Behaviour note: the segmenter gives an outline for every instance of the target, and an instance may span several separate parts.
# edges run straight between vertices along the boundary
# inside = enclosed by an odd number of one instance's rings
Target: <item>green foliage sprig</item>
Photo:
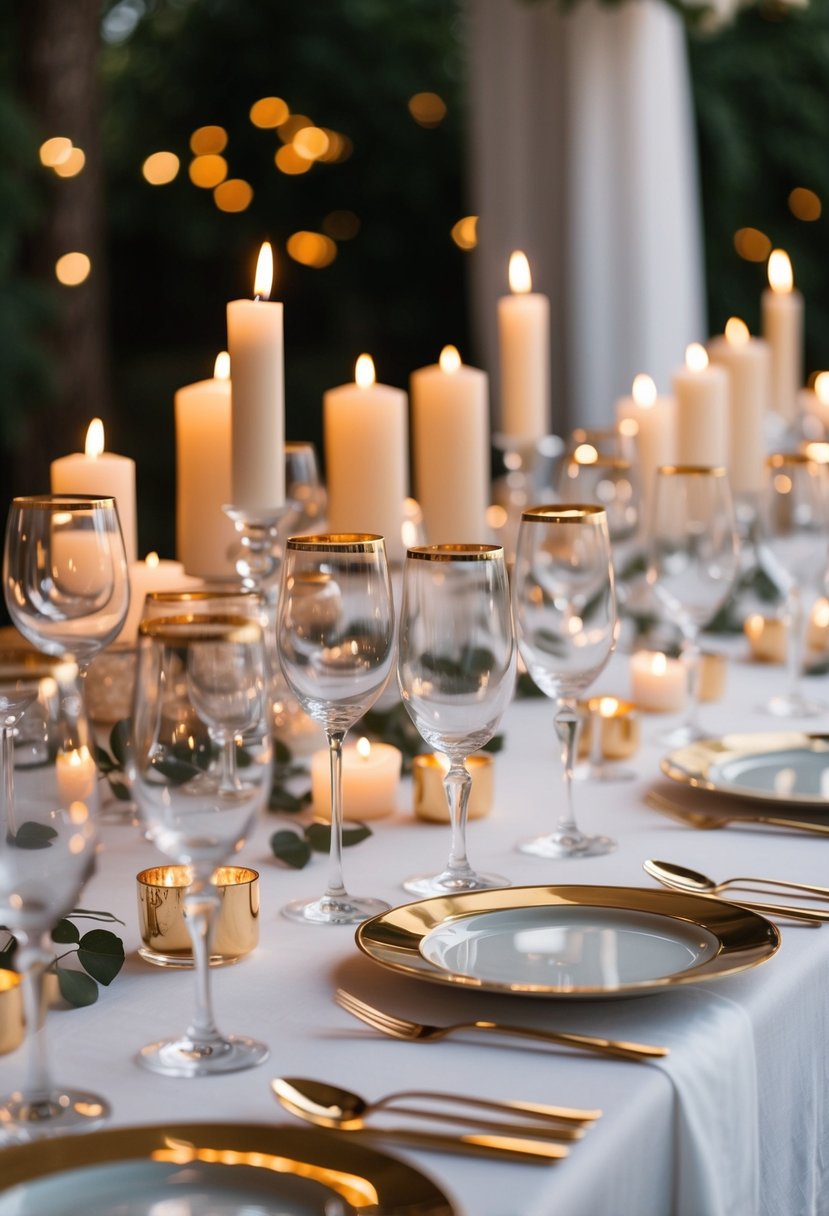
[[[81,920],[123,924],[121,920],[110,913],[82,908],[76,908],[56,924],[51,933],[51,940],[58,945],[65,945],[71,948],[55,956],[47,971],[56,975],[61,996],[72,1007],[83,1007],[95,1003],[99,995],[99,985],[109,986],[119,973],[125,961],[123,941],[111,930],[95,928],[82,933],[74,921]],[[14,970],[14,957],[17,947],[17,940],[12,935],[0,953],[0,967]],[[64,960],[74,955],[83,970],[63,965]]]

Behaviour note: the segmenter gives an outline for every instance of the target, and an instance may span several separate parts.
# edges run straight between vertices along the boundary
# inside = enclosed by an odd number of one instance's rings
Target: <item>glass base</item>
[[[556,859],[577,858],[602,855],[614,851],[618,842],[605,836],[587,836],[577,831],[569,832],[561,831],[521,842],[517,846],[520,852],[548,859]]]
[[[164,1040],[146,1046],[139,1051],[137,1061],[143,1068],[165,1076],[191,1078],[244,1070],[262,1064],[269,1057],[269,1050],[266,1045],[249,1037],[230,1035],[200,1045],[187,1035],[177,1039]]]
[[[194,969],[194,960],[191,953],[182,952],[166,954],[143,944],[137,951],[138,955],[147,962],[157,966],[172,969]],[[245,955],[241,953],[237,955],[211,954],[209,960],[210,967],[220,967],[237,963]]]
[[[65,1088],[52,1091],[46,1099],[34,1101],[19,1091],[0,1099],[0,1142],[24,1142],[46,1135],[59,1135],[71,1131],[93,1130],[111,1115],[111,1107],[105,1099],[93,1093],[72,1089]]]
[[[764,711],[776,717],[787,718],[802,718],[817,717],[827,713],[828,706],[819,702],[811,701],[799,695],[780,695],[772,698],[766,705],[762,707]]]
[[[604,764],[586,764],[578,766],[574,771],[573,776],[575,780],[604,783],[623,782],[636,779],[638,775],[635,771],[618,764],[610,763]]]
[[[682,724],[676,727],[659,733],[657,737],[659,743],[672,748],[682,747],[697,741],[710,737],[710,732],[705,731],[697,725],[693,724]]]
[[[414,876],[403,882],[402,886],[406,891],[421,897],[456,894],[471,891],[511,886],[510,880],[497,875],[483,874],[470,870],[459,875],[446,870],[440,874]]]
[[[340,897],[324,896],[313,901],[296,900],[282,907],[282,914],[291,920],[314,924],[331,924],[342,925],[357,924],[389,910],[391,905],[384,901],[370,897],[355,897],[345,894]]]

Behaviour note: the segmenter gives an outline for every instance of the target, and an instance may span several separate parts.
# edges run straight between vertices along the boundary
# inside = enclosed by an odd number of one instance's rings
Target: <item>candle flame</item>
[[[654,675],[663,675],[667,669],[667,659],[665,655],[661,653],[657,653],[653,655],[651,662],[651,670]]]
[[[153,550],[146,555],[145,564],[148,568],[156,568],[159,566],[160,560],[158,553]]]
[[[773,292],[783,294],[790,294],[793,289],[793,273],[790,259],[786,252],[779,249],[774,249],[769,256],[767,272],[769,284]]]
[[[258,298],[268,300],[273,284],[273,251],[270,242],[264,242],[261,247],[258,258],[254,283],[254,295]]]
[[[618,424],[619,433],[626,438],[635,438],[639,432],[639,424],[637,420],[632,418],[627,418],[621,420]]]
[[[226,381],[230,379],[230,357],[228,351],[221,351],[217,356],[214,365],[214,370],[213,374],[215,379]]]
[[[744,624],[744,631],[751,641],[757,641],[761,636],[765,627],[765,621],[762,615],[758,614],[752,614],[746,620]]]
[[[446,345],[440,353],[439,362],[440,369],[447,374],[453,374],[457,372],[461,366],[461,358],[457,348],[453,345]]]
[[[730,345],[741,346],[745,345],[749,342],[750,334],[747,326],[741,318],[735,317],[730,317],[726,323],[724,332],[726,340]]]
[[[641,407],[649,408],[654,405],[657,397],[657,391],[655,383],[649,375],[641,373],[634,378],[632,386],[632,394],[634,402]]]
[[[90,423],[87,431],[85,443],[85,454],[87,457],[96,458],[102,454],[105,446],[103,421],[99,418],[94,418]]]
[[[814,390],[820,402],[825,405],[829,405],[829,372],[821,372],[815,377],[814,386]]]
[[[525,254],[520,251],[516,251],[511,254],[509,264],[509,283],[511,291],[516,294],[526,294],[532,291],[532,279],[529,264]]]
[[[355,365],[355,381],[359,388],[367,388],[372,386],[376,383],[375,367],[371,356],[367,354],[361,354],[358,358]]]
[[[685,359],[688,370],[695,372],[702,372],[707,368],[709,362],[707,353],[704,347],[698,343],[692,343],[686,349]]]
[[[583,465],[593,464],[597,462],[598,458],[598,452],[595,446],[588,443],[584,443],[577,446],[573,453],[573,460],[576,464]]]
[[[803,454],[810,460],[819,464],[829,464],[829,442],[818,441],[814,441],[805,444],[802,449]]]
[[[826,628],[829,624],[829,602],[825,599],[819,599],[815,604],[812,613],[812,622],[819,628]]]
[[[361,759],[368,760],[371,754],[371,743],[367,737],[361,737],[356,744],[356,750]]]
[[[600,716],[604,718],[609,718],[614,716],[618,711],[620,707],[620,703],[618,699],[614,697],[600,697],[598,709]]]

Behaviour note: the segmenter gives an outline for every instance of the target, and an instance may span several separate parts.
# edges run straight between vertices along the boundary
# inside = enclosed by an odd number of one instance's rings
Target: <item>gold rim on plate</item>
[[[829,771],[829,735],[787,731],[735,733],[702,740],[671,751],[660,762],[661,771],[674,781],[701,790],[715,792],[733,799],[783,806],[800,806],[829,812],[829,798],[819,793],[813,794],[796,789],[797,765],[816,757],[825,757],[825,764],[819,765],[820,770]],[[780,774],[780,789],[765,789],[740,783],[735,777],[752,768],[772,770],[771,781],[775,781],[774,772]],[[726,764],[735,773],[731,780],[721,771]]]
[[[69,1171],[143,1161],[167,1163],[178,1173],[182,1166],[199,1163],[256,1168],[273,1180],[273,1193],[278,1198],[278,1175],[306,1179],[340,1198],[361,1216],[407,1216],[452,1216],[453,1209],[448,1199],[430,1179],[407,1163],[335,1133],[278,1125],[199,1123],[193,1124],[166,1124],[108,1129],[79,1136],[68,1136],[12,1147],[3,1152],[0,1212],[3,1208],[2,1191]]]
[[[781,944],[778,928],[757,914],[719,899],[659,889],[580,885],[514,887],[435,897],[393,908],[361,924],[356,931],[357,946],[368,958],[391,970],[436,983],[475,990],[564,999],[604,998],[652,993],[673,986],[712,980],[757,966],[771,958]],[[566,987],[546,983],[502,980],[472,973],[471,967],[455,970],[431,961],[422,951],[427,937],[438,929],[498,913],[528,913],[528,927],[554,930],[565,922],[568,910],[582,913],[600,909],[598,920],[606,920],[608,914],[620,913],[620,928],[631,913],[652,920],[655,933],[674,923],[679,938],[692,941],[695,929],[708,947],[699,962],[667,974],[635,981]]]

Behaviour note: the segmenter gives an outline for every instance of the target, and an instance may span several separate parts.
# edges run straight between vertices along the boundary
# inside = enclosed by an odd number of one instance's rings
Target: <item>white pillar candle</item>
[[[616,403],[617,426],[625,433],[635,438],[638,468],[643,507],[643,521],[649,521],[657,468],[676,463],[676,406],[672,397],[658,395],[655,383],[649,375],[639,374],[634,378],[631,396],[620,398]]]
[[[724,367],[728,375],[729,425],[729,449],[727,467],[732,490],[736,494],[757,494],[763,489],[765,470],[765,436],[764,423],[770,400],[769,387],[770,381],[771,353],[767,342],[751,336],[745,323],[734,316],[727,321],[724,335],[713,338],[707,346],[712,363]]]
[[[682,465],[727,467],[729,453],[729,428],[728,377],[724,368],[710,365],[705,347],[695,343],[686,348],[686,365],[674,373],[673,384],[676,403],[676,463]]]
[[[403,558],[402,524],[408,477],[408,413],[406,392],[376,382],[373,362],[367,354],[357,360],[354,383],[333,388],[324,394],[323,410],[325,457],[328,494],[328,523],[331,532],[364,532],[384,535],[388,560],[398,562]]]
[[[485,516],[489,501],[490,475],[488,378],[485,372],[462,364],[456,348],[448,345],[441,353],[439,363],[416,370],[411,377],[412,427],[415,480],[415,495],[423,513],[429,543],[484,540],[488,535]]]
[[[518,251],[511,255],[509,266],[510,295],[499,298],[497,308],[501,376],[500,433],[523,443],[534,442],[550,432],[550,308],[548,296],[533,291],[530,269],[525,255]]]
[[[223,506],[232,502],[231,463],[231,393],[229,356],[223,351],[217,358],[213,378],[182,387],[175,393],[176,475],[176,554],[188,573],[206,579],[233,578],[235,571],[234,558],[227,556],[239,541],[233,523],[224,512]]]
[[[88,802],[96,790],[98,773],[95,761],[86,745],[69,751],[59,752],[56,756],[55,772],[58,794],[62,803],[67,806],[76,802]]]
[[[227,306],[228,345],[232,370],[231,404],[232,408],[232,503],[254,515],[258,509],[270,509],[283,505],[285,498],[283,327],[283,304],[268,300],[272,284],[273,264],[271,246],[265,242],[260,252],[254,288],[256,299],[231,301]]]
[[[344,748],[342,753],[343,819],[361,821],[383,817],[395,811],[402,763],[401,751],[393,746],[361,738],[356,746]],[[312,801],[314,813],[317,817],[330,821],[331,814],[329,750],[315,752],[311,759]]]
[[[131,458],[104,451],[105,438],[103,424],[100,419],[93,419],[88,428],[84,453],[74,453],[53,461],[49,469],[52,494],[66,493],[111,497],[115,499],[121,526],[128,562],[135,562],[137,555],[137,529],[135,463]]]
[[[801,293],[794,288],[792,266],[788,256],[783,250],[773,250],[769,257],[768,274],[769,287],[763,292],[761,300],[762,332],[771,349],[771,409],[789,423],[795,419],[797,407],[797,395],[803,384],[803,299]]]
[[[802,420],[802,433],[807,439],[818,440],[829,435],[829,372],[823,371],[816,374],[812,388],[806,387],[799,391],[797,400],[798,410]]]
[[[654,712],[677,712],[683,708],[687,694],[687,672],[682,660],[668,657],[660,652],[640,651],[633,654],[630,659],[631,699],[640,710]]]
[[[130,602],[128,614],[123,629],[115,641],[124,644],[132,644],[136,641],[139,625],[144,613],[144,603],[146,595],[152,591],[173,591],[199,587],[201,580],[186,574],[182,562],[160,559],[156,553],[152,552],[146,556],[145,560],[132,563],[129,568],[130,590]]]

